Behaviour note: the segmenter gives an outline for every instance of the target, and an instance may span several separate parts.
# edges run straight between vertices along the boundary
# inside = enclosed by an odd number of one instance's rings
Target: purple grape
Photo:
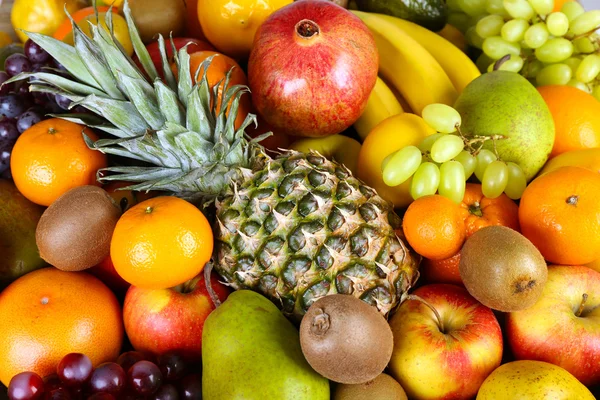
[[[171,384],[168,384],[161,386],[157,392],[152,396],[152,400],[179,400],[179,395],[177,390],[176,387]]]
[[[49,93],[48,93],[46,98],[46,102],[44,106],[47,111],[47,113],[52,113],[56,114],[60,113],[64,113],[64,109],[61,108],[56,102],[53,95]]]
[[[107,362],[97,367],[92,373],[90,381],[90,387],[93,392],[100,392],[109,393],[115,395],[122,391],[126,384],[127,375],[121,366],[113,362]]]
[[[179,386],[181,395],[180,398],[186,400],[198,400],[202,399],[202,378],[201,374],[193,374],[185,376],[179,383]]]
[[[0,172],[3,176],[8,170],[9,172],[10,164],[10,159],[12,147],[9,147],[0,143]]]
[[[37,112],[31,109],[20,115],[17,120],[16,127],[18,132],[22,133],[28,129],[42,120],[41,115]],[[1,136],[1,129],[0,134]]]
[[[11,93],[9,94],[0,96],[0,113],[6,117],[11,118],[17,118],[21,114],[27,109],[24,105],[20,98],[17,94]]]
[[[93,368],[91,360],[86,355],[79,353],[70,353],[63,357],[63,358],[59,363],[57,369],[57,374],[62,382],[71,387],[79,387],[88,381],[91,376]]]
[[[158,365],[166,381],[171,382],[176,381],[185,376],[187,371],[187,367],[186,363],[181,354],[174,352],[168,352],[163,354],[158,357]]]
[[[11,143],[13,146],[20,134],[15,124],[12,120],[5,119],[0,121],[0,141],[2,142]]]
[[[69,110],[69,106],[72,104],[71,100],[66,97],[59,94],[55,95],[55,100],[59,107],[63,109],[64,110]]]
[[[8,387],[8,398],[11,400],[34,400],[42,397],[44,389],[44,383],[41,377],[35,373],[31,372],[24,372],[14,376],[11,380]]]
[[[10,92],[12,88],[12,84],[2,85],[2,84],[7,81],[10,77],[5,71],[0,71],[0,84],[1,85],[0,91],[0,95],[4,95],[9,93]]]
[[[129,380],[129,386],[134,389],[137,393],[145,396],[155,393],[161,385],[163,380],[162,374],[157,365],[149,361],[144,360],[136,363],[128,370]]]
[[[49,391],[47,390],[46,390],[44,398],[44,400],[70,400],[73,398],[71,394],[68,390],[63,387],[60,387]]]
[[[48,102],[48,98],[46,94],[47,93],[35,91],[34,92],[30,92],[33,98],[36,105],[45,106]]]
[[[6,72],[9,76],[15,76],[21,73],[26,72],[30,72],[32,68],[32,64],[26,56],[22,54],[16,53],[8,57],[5,61],[4,68]]]
[[[48,53],[33,41],[29,39],[25,42],[24,49],[24,53],[27,58],[33,63],[46,63],[51,57],[49,53]]]

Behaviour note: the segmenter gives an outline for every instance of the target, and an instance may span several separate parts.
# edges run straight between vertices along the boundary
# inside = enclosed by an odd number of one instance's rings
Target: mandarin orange
[[[461,204],[462,213],[465,224],[467,238],[480,229],[487,226],[500,225],[508,227],[519,232],[518,205],[505,194],[501,194],[498,198],[491,199],[484,196],[480,184],[468,183],[466,185],[465,195]]]

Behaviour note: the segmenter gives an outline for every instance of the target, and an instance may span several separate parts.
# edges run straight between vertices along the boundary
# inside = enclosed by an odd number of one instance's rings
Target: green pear
[[[470,83],[459,96],[454,107],[460,114],[462,118],[461,130],[466,137],[479,136],[501,135],[507,138],[495,141],[496,147],[501,160],[518,164],[523,170],[529,182],[545,164],[554,145],[555,130],[552,116],[541,95],[529,81],[517,73],[499,70],[481,75]],[[494,151],[494,142],[488,139],[483,148]]]
[[[36,269],[43,268],[46,264],[40,257],[36,243],[35,236],[37,224],[45,208],[31,202],[20,193],[12,181],[0,178],[0,289],[9,284],[21,276]]]
[[[259,294],[248,290],[240,290],[231,294],[205,321],[202,338],[203,400],[266,400],[328,400],[330,396],[329,382],[313,370],[305,359],[301,350],[298,331],[271,301]]]

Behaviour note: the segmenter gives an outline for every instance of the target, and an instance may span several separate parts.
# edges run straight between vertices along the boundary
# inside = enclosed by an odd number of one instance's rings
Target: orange
[[[428,283],[446,283],[450,284],[463,285],[463,283],[459,273],[460,251],[453,256],[442,260],[432,260],[424,258],[419,270],[421,276],[424,281]]]
[[[600,272],[600,259],[598,259],[588,264],[586,264],[587,267],[599,272]]]
[[[466,237],[466,230],[463,220],[460,206],[445,197],[438,195],[431,195],[417,199],[408,207],[403,220],[403,231],[408,242],[415,251],[424,257],[434,260],[441,260],[453,256],[461,249]]]
[[[540,87],[537,89],[550,109],[555,125],[555,142],[550,157],[569,151],[587,148],[595,148],[600,147],[600,102],[591,95],[571,86],[553,85]]]
[[[504,194],[494,199],[491,199],[484,196],[480,184],[467,183],[464,197],[461,206],[466,229],[466,236],[469,237],[478,230],[485,227],[495,225],[500,225],[508,227],[519,232],[518,208],[517,204]]]
[[[72,41],[72,24],[69,18],[65,19],[54,33],[53,36],[55,39],[63,41],[70,35],[71,37],[71,43]],[[71,14],[71,18],[77,23],[81,22],[85,18],[92,15],[95,15],[94,7],[91,6],[80,9],[75,12]],[[97,9],[98,12],[107,12],[110,8],[107,6],[98,6]],[[112,13],[118,13],[118,7],[113,7]]]
[[[567,166],[557,169],[541,176],[532,181],[523,194],[519,208],[519,217],[522,234],[528,238],[537,247],[548,262],[565,265],[584,265],[600,258],[600,174],[583,168]]]
[[[116,225],[111,242],[110,254],[116,271],[124,280],[135,286],[146,289],[163,289],[173,287],[192,279],[201,272],[211,256],[213,248],[213,237],[210,224],[200,210],[190,203],[177,197],[162,196],[147,200],[134,206],[124,213]]]
[[[156,192],[148,191],[150,192],[141,191],[123,190],[122,188],[133,185],[135,183],[120,181],[113,181],[103,186],[103,188],[115,201],[121,208],[123,212],[127,211],[131,207],[139,203],[155,196]]]
[[[58,364],[65,355],[72,352],[84,353],[90,358],[94,366],[107,361],[114,361],[120,353],[124,334],[121,308],[114,294],[101,282],[91,275],[81,272],[65,272],[51,267],[32,272],[20,278],[7,287],[0,295],[0,337],[0,381],[7,386],[11,378],[20,372],[33,371],[43,377],[55,372]]]
[[[195,82],[196,73],[202,64],[208,57],[214,56],[206,73],[209,85],[213,89],[218,83],[217,104],[217,113],[220,109],[223,95],[224,80],[227,73],[232,69],[228,86],[239,85],[248,86],[246,74],[236,61],[226,55],[210,50],[205,50],[190,54],[190,71]],[[241,97],[237,116],[235,122],[236,129],[240,127],[248,114],[252,111],[252,106],[249,94],[245,93]],[[198,78],[201,79],[204,73],[203,67],[199,72]],[[177,70],[174,63],[172,69],[177,77]],[[233,99],[228,104],[227,109],[229,113]]]
[[[99,169],[107,166],[107,160],[105,155],[98,151],[89,149],[83,139],[82,131],[93,140],[99,139],[90,129],[80,125],[60,119],[49,119],[36,124],[21,134],[13,149],[11,157],[11,170],[15,184],[21,193],[32,202],[45,206],[52,204],[56,199],[69,190],[76,187],[86,185],[99,185],[96,180],[96,174]]]
[[[563,5],[566,3],[575,0],[554,0],[554,7],[553,12],[557,12],[561,10]]]

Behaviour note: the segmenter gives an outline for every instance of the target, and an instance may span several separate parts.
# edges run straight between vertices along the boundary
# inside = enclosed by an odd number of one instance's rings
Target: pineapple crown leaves
[[[255,115],[249,114],[239,128],[234,128],[241,97],[250,90],[244,85],[230,85],[231,70],[211,90],[207,77],[207,72],[213,57],[205,59],[195,72],[193,81],[187,45],[177,51],[171,37],[170,41],[177,70],[177,77],[171,69],[166,50],[167,43],[161,34],[158,39],[164,79],[161,79],[134,23],[129,5],[126,0],[123,9],[135,53],[143,70],[139,69],[117,40],[113,30],[112,9],[105,14],[106,29],[90,22],[91,38],[85,34],[65,10],[72,23],[74,40],[73,46],[42,34],[26,32],[30,39],[39,45],[60,63],[75,78],[64,78],[59,71],[48,68],[42,72],[22,73],[6,82],[30,79],[30,90],[61,95],[72,101],[70,108],[80,105],[95,114],[62,114],[57,117],[94,128],[116,138],[94,140],[84,135],[88,147],[105,153],[132,159],[155,166],[123,167],[115,166],[98,171],[98,181],[124,180],[137,183],[123,189],[172,191],[183,197],[213,197],[223,192],[232,180],[237,180],[254,160],[264,156],[258,142],[271,133],[250,140],[244,130],[253,123],[257,124]],[[219,87],[223,95],[219,102]]]

